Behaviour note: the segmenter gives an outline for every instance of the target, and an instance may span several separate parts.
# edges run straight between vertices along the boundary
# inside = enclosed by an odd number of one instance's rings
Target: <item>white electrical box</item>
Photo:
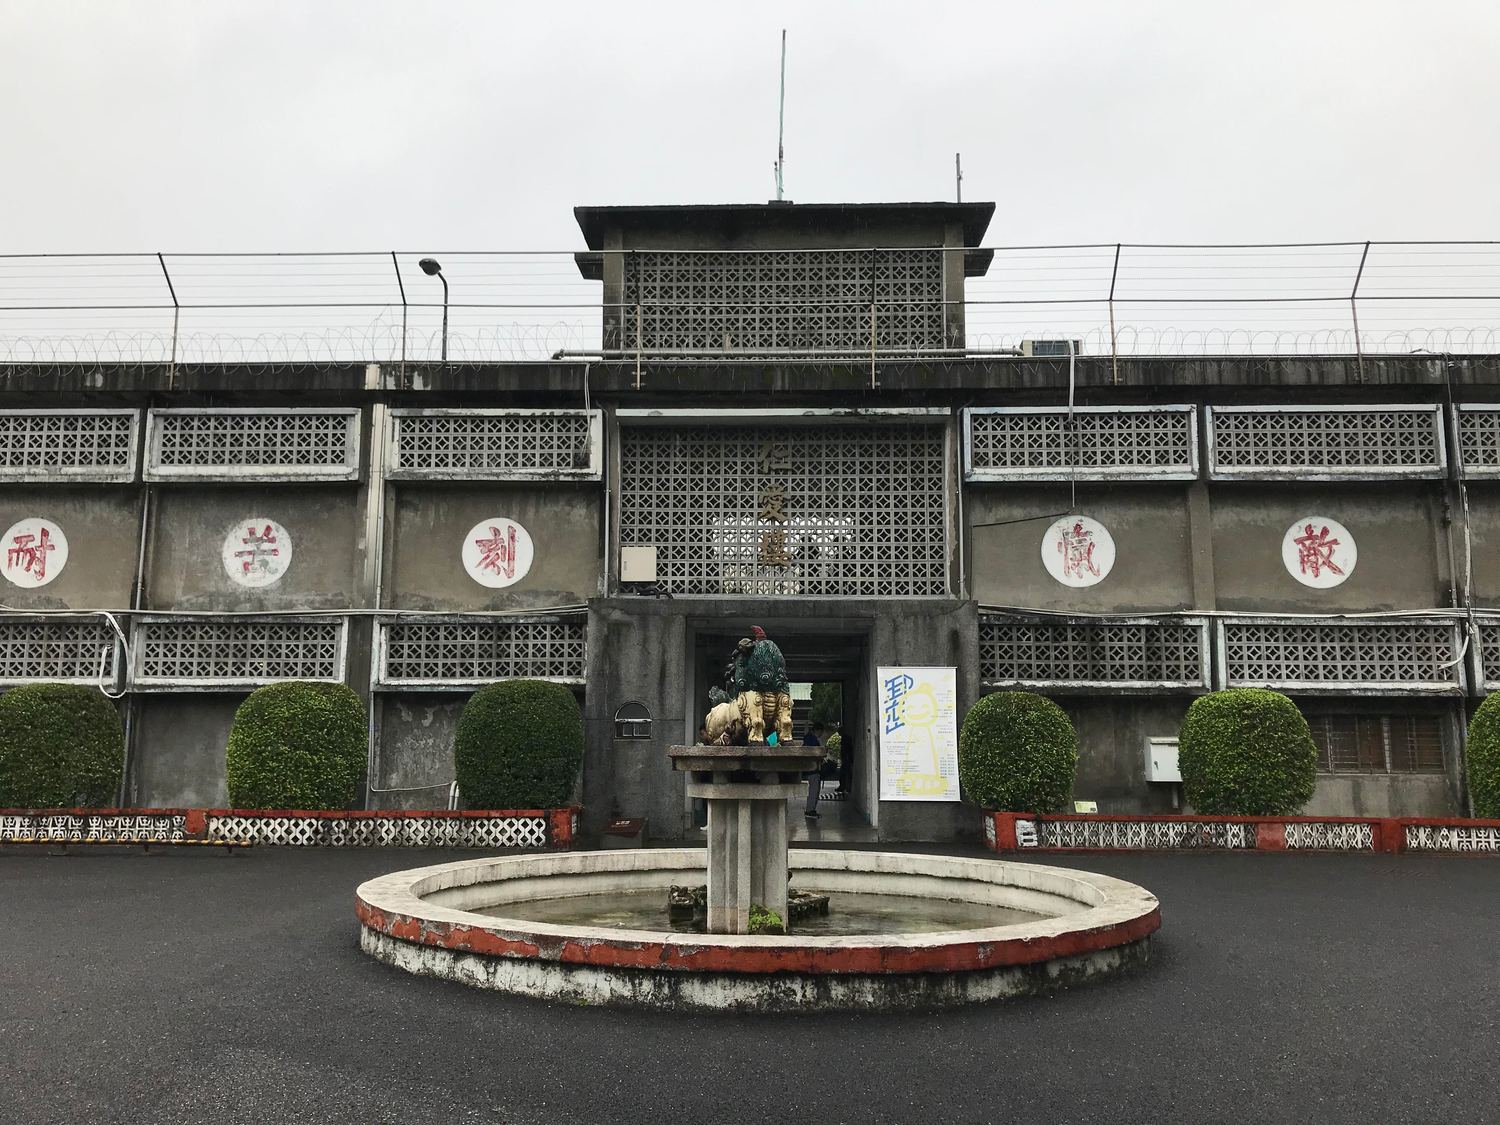
[[[620,581],[625,582],[645,582],[649,583],[657,581],[657,547],[653,546],[622,546],[620,550]]]
[[[1145,778],[1147,782],[1164,783],[1178,783],[1182,781],[1179,763],[1179,740],[1175,737],[1148,737],[1145,741]]]

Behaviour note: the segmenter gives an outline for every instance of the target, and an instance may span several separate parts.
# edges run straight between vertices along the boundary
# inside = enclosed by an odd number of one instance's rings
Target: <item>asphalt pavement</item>
[[[343,1122],[653,1123],[1187,1122],[1500,1121],[1496,1060],[1500,998],[1500,858],[1265,854],[1047,858],[1140,882],[1162,899],[1164,919],[1148,969],[1127,978],[1034,999],[929,1014],[691,1015],[585,1008],[512,998],[398,972],[359,953],[352,905],[355,885],[374,874],[456,858],[442,851],[257,849],[231,857],[204,849],[158,852],[116,849],[58,856],[12,849],[0,854],[0,1122],[256,1123]]]

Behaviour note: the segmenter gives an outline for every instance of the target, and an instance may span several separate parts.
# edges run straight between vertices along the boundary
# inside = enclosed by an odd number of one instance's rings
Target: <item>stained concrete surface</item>
[[[448,851],[260,849],[231,857],[203,850],[146,855],[126,849],[53,858],[39,852],[0,852],[0,896],[6,922],[0,942],[0,1119],[12,1124],[71,1121],[232,1122],[633,1122],[1119,1122],[1492,1120],[1500,915],[1500,860],[1473,857],[1254,855],[1051,857],[1047,861],[1137,880],[1161,896],[1165,920],[1148,969],[1129,978],[1041,998],[928,1015],[710,1016],[578,1008],[514,999],[400,973],[359,954],[351,903],[357,882],[378,873],[454,858]]]

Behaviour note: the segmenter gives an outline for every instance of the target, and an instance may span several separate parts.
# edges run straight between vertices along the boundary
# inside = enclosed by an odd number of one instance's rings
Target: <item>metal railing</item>
[[[858,334],[844,326],[825,340],[801,331],[781,347],[726,331],[709,346],[664,345],[639,326],[669,307],[646,302],[603,304],[600,283],[580,276],[573,252],[440,252],[452,291],[446,345],[452,363],[531,362],[591,354],[637,362],[664,358],[712,361],[866,359],[1012,353],[1028,340],[1075,341],[1083,356],[1288,355],[1500,351],[1500,242],[1362,242],[1237,245],[1101,244],[994,248],[987,273],[967,279],[962,302],[941,295],[871,296],[852,287],[847,302],[860,313]],[[0,256],[0,365],[260,364],[290,367],[342,363],[432,364],[442,355],[444,307],[438,283],[417,267],[425,252],[352,252],[304,254],[88,254]],[[731,324],[760,318],[815,321],[831,303],[800,300],[794,277],[782,290],[748,299],[696,301],[687,311]],[[878,340],[882,317],[937,303],[947,326],[962,325],[962,336],[905,343]],[[606,324],[626,326],[607,341]]]

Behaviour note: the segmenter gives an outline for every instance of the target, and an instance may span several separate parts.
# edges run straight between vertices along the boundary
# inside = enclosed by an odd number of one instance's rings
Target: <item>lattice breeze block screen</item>
[[[1445,462],[1440,412],[1435,406],[1395,406],[1375,408],[1209,408],[1210,476],[1221,479],[1301,479],[1442,477]]]
[[[352,480],[358,478],[359,410],[351,408],[318,410],[288,409],[188,409],[151,411],[146,474],[148,480],[197,479],[273,480]]]
[[[932,249],[870,251],[702,253],[638,252],[624,254],[624,288],[618,326],[607,329],[606,347],[627,350],[640,347],[692,353],[769,352],[868,354],[872,348],[871,311],[874,306],[876,349],[936,349],[945,346],[943,251]]]
[[[948,593],[944,430],[941,426],[895,423],[806,427],[624,427],[621,432],[621,545],[656,547],[657,585],[674,594],[922,596]]]
[[[1041,409],[973,409],[966,411],[966,476],[972,480],[1162,479],[1195,479],[1197,472],[1195,411],[1189,406],[1167,406],[1158,408],[1098,407],[1075,409],[1070,423],[1067,410]]]
[[[1106,622],[1024,622],[982,618],[979,625],[980,678],[988,685],[1085,686],[1204,689],[1208,687],[1208,639],[1206,623],[1202,620]]]
[[[1354,691],[1416,691],[1455,693],[1463,691],[1462,661],[1457,661],[1456,627],[1450,622],[1406,621],[1366,623],[1279,622],[1226,620],[1220,624],[1221,661],[1227,686],[1273,686],[1316,691],[1321,688]]]
[[[56,681],[89,683],[112,682],[115,676],[117,641],[113,630],[104,620],[34,619],[0,617],[0,683],[35,681]]]
[[[1478,651],[1480,667],[1480,681],[1487,692],[1500,690],[1500,619],[1488,618],[1480,618],[1478,628]]]
[[[597,411],[437,411],[396,410],[392,412],[392,436],[388,475],[400,479],[599,479],[602,471],[602,414]]]
[[[387,621],[381,623],[378,685],[384,687],[422,686],[461,687],[515,678],[542,679],[581,683],[585,677],[586,625],[584,619],[535,621],[490,619],[458,621]]]
[[[1456,410],[1457,432],[1464,472],[1467,476],[1482,477],[1500,477],[1500,407],[1462,405]]]
[[[310,620],[171,620],[145,619],[138,622],[131,642],[134,656],[133,684],[138,687],[217,686],[250,686],[283,680],[342,680],[347,622],[342,618]]]
[[[47,482],[63,480],[126,482],[133,480],[138,417],[135,410],[0,410],[0,480]]]

